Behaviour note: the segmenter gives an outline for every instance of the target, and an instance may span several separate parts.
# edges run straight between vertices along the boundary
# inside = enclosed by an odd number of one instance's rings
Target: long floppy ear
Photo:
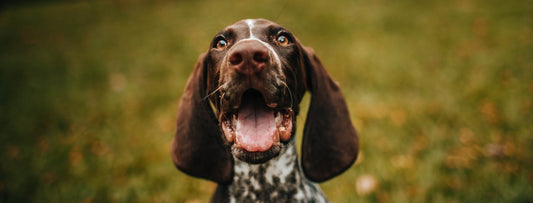
[[[312,94],[306,122],[305,124],[302,148],[302,165],[304,173],[311,181],[322,182],[342,173],[350,167],[356,159],[358,154],[358,138],[355,130],[352,124],[347,106],[344,98],[338,86],[332,79],[317,57],[312,49],[305,47],[303,51],[308,87]]]
[[[190,77],[189,78],[178,108],[177,121],[177,129],[171,147],[172,159],[177,168],[188,174],[196,177],[208,179],[220,183],[229,183],[233,177],[233,162],[229,151],[223,143],[222,137],[217,120],[210,106],[209,101],[205,99],[206,93],[207,68],[205,64],[207,53],[200,56]]]

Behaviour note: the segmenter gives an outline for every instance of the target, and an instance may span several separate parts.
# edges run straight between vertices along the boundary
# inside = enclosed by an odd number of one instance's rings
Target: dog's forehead
[[[241,38],[257,38],[261,35],[265,33],[266,28],[280,27],[279,25],[271,21],[263,19],[244,19],[246,20],[241,20],[225,28],[224,30],[231,30]]]

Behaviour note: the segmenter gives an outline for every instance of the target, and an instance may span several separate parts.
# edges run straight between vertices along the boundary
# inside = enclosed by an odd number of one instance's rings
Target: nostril
[[[267,52],[262,51],[258,51],[254,53],[253,57],[254,61],[262,63],[267,62],[268,62],[269,57]]]
[[[237,65],[241,63],[242,61],[242,57],[240,53],[234,53],[230,56],[229,61],[232,65]]]

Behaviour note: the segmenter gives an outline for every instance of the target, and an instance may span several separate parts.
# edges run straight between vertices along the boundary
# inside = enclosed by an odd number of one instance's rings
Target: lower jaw
[[[252,164],[259,164],[264,163],[273,158],[279,155],[280,152],[282,148],[282,146],[278,145],[274,145],[269,149],[265,151],[254,152],[250,152],[238,147],[232,146],[231,150],[233,155],[234,156],[238,159],[245,162]]]

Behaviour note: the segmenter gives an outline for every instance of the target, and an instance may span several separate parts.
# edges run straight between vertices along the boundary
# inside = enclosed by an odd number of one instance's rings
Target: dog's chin
[[[265,151],[250,152],[238,147],[232,146],[231,150],[233,155],[234,156],[238,159],[245,162],[252,164],[259,164],[264,163],[279,155],[280,151],[281,151],[282,147],[281,145],[275,145]]]

